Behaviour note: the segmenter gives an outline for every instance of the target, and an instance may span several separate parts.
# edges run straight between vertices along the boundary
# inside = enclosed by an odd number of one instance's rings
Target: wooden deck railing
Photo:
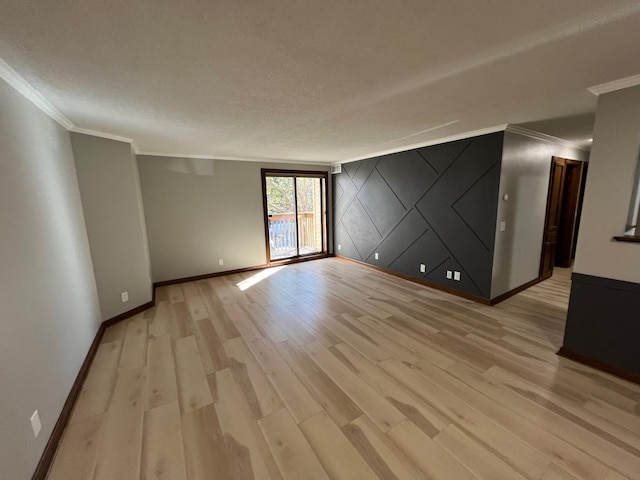
[[[269,218],[269,238],[272,254],[283,251],[295,250],[296,246],[296,229],[295,214],[282,214],[278,215],[271,215]],[[315,229],[315,217],[314,213],[299,213],[299,247],[302,251],[303,247],[315,251],[321,249],[317,243],[317,237]]]

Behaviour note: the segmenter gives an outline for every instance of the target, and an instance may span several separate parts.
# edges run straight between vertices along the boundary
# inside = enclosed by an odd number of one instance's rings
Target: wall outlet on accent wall
[[[500,224],[500,231],[502,232],[506,231],[506,221],[501,221]]]
[[[341,244],[338,244],[338,249],[340,252],[341,248]]]
[[[379,254],[376,252],[374,255],[375,260],[378,260],[379,258]]]
[[[129,299],[128,291],[126,291],[121,293],[121,297],[122,303],[124,303],[128,301]]]
[[[425,264],[420,264],[420,272],[422,273],[426,273],[426,268]]]
[[[35,410],[30,419],[31,424],[34,436],[35,437],[37,438],[41,430],[42,424],[41,426],[41,421],[40,419],[38,410]]]
[[[460,281],[461,276],[460,272],[456,271],[454,273],[454,280],[456,281]]]
[[[452,271],[448,270],[446,272],[446,278],[448,279],[452,279],[453,274]]]
[[[219,266],[223,266],[224,264],[224,260],[221,258],[219,258],[218,261]]]

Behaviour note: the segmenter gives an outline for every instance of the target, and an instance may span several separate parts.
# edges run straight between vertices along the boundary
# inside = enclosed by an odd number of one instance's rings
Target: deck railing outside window
[[[271,215],[269,218],[269,238],[272,257],[276,257],[281,258],[290,256],[291,252],[295,252],[296,246],[296,229],[295,214],[287,214]],[[319,247],[316,244],[316,233],[314,227],[314,213],[299,213],[299,224],[300,228],[299,237],[299,242],[300,254],[313,253],[319,251]]]

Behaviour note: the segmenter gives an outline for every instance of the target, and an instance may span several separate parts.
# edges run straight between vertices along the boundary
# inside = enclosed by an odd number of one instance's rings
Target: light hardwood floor
[[[209,479],[429,479],[640,480],[640,387],[554,355],[562,340],[570,281],[569,271],[557,269],[554,277],[492,308],[476,304],[340,259],[326,259],[257,272],[231,275],[158,289],[156,307],[108,329],[98,350],[49,475],[48,480]]]

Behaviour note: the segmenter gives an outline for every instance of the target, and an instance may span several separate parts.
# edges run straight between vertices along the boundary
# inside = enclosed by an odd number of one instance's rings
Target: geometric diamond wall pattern
[[[334,247],[338,254],[397,272],[488,299],[490,292],[503,139],[503,132],[491,134],[344,164],[341,173],[333,176],[334,200]],[[447,280],[446,270],[461,271],[461,281]],[[422,263],[426,265],[426,272],[421,274],[418,267]],[[380,260],[373,259],[376,251]]]

